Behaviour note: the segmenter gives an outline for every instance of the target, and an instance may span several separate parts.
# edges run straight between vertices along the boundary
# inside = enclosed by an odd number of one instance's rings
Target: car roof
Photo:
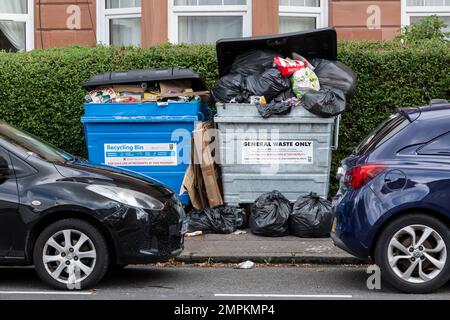
[[[450,103],[446,102],[440,103],[433,103],[426,106],[417,107],[401,108],[398,109],[397,112],[405,116],[412,122],[421,116],[421,119],[429,118],[450,117]]]

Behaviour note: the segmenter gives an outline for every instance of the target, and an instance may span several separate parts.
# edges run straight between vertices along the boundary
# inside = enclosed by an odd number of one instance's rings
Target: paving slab
[[[209,234],[193,237],[186,238],[184,252],[177,260],[189,263],[193,263],[209,261],[221,263],[236,263],[249,260],[259,263],[294,263],[298,264],[305,263],[346,264],[357,264],[367,262],[358,259],[338,248],[334,245],[331,239],[307,239],[290,236],[275,238],[259,237],[248,232],[245,234],[237,235],[233,234],[227,235]]]

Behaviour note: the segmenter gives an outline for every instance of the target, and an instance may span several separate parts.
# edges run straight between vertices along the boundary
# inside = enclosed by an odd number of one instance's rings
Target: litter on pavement
[[[250,261],[246,261],[241,263],[237,266],[237,269],[253,269],[257,266],[256,265],[254,262]]]

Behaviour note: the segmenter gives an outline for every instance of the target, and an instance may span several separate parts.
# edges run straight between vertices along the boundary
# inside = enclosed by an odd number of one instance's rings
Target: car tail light
[[[351,169],[347,170],[345,177],[345,185],[354,189],[358,189],[364,186],[374,178],[384,171],[388,166],[385,164],[365,164],[367,165],[356,166]]]

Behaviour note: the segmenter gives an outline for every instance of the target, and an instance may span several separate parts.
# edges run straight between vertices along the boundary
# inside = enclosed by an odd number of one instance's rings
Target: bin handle
[[[334,134],[333,143],[332,148],[331,146],[332,151],[336,151],[338,149],[339,145],[339,130],[341,119],[341,115],[339,115],[335,118],[334,129]]]

